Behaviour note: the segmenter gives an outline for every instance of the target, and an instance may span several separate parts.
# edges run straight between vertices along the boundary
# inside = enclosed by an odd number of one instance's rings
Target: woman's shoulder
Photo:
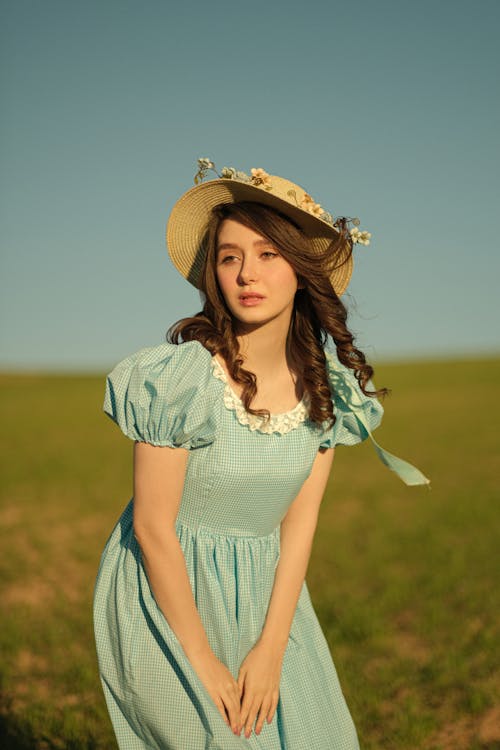
[[[373,437],[372,431],[380,425],[385,410],[377,397],[365,395],[362,390],[353,370],[342,364],[333,352],[325,352],[327,371],[337,420],[324,437],[320,447],[331,448],[338,444],[352,446],[369,437],[381,462],[397,474],[408,485],[418,485],[429,484],[429,479],[416,467],[382,448]],[[375,391],[376,389],[371,379],[369,379],[364,390]]]
[[[365,408],[374,403],[379,403],[375,396],[368,396],[362,392],[359,382],[355,375],[355,371],[341,362],[336,354],[330,349],[325,348],[326,368],[329,384],[332,391],[340,397],[343,405]],[[370,379],[366,382],[365,390],[376,390],[372,380]]]
[[[125,369],[134,367],[139,371],[155,371],[159,372],[165,369],[173,369],[179,375],[184,374],[183,370],[189,371],[193,368],[193,375],[199,374],[211,364],[212,355],[199,341],[194,340],[176,344],[165,342],[155,345],[142,348],[127,356],[115,366],[114,371],[118,368]]]
[[[362,390],[353,370],[342,363],[333,351],[325,348],[326,366],[327,375],[333,402],[336,421],[329,440],[335,444],[352,445],[364,441],[372,431],[380,425],[384,411],[382,404],[375,396],[367,396]],[[368,380],[365,390],[374,391],[375,387],[372,380]]]
[[[190,341],[180,344],[163,343],[143,348],[129,355],[119,362],[107,376],[104,404],[104,410],[120,427],[125,434],[132,439],[159,445],[191,447],[212,441],[214,428],[214,382],[211,353],[198,341]]]

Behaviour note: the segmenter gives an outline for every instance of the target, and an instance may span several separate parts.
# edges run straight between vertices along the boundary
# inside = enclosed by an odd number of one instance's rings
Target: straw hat
[[[342,230],[347,240],[340,246],[338,266],[331,273],[330,279],[338,297],[346,290],[352,273],[353,263],[351,250],[354,243],[368,245],[371,236],[369,232],[359,230],[359,220],[340,217],[335,220],[298,185],[281,177],[267,174],[263,169],[252,169],[250,176],[233,168],[224,167],[219,175],[210,159],[198,159],[198,172],[195,177],[195,186],[186,192],[174,205],[167,224],[166,238],[168,251],[173,264],[190,283],[199,288],[205,253],[203,241],[212,209],[219,204],[254,201],[278,210],[294,221],[310,239],[313,251],[325,251],[333,241],[338,240]],[[214,171],[218,178],[203,182],[208,171]]]

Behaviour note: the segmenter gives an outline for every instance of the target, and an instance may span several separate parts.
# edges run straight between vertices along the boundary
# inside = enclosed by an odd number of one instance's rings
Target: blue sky
[[[135,349],[161,342],[173,321],[199,310],[199,294],[170,266],[164,242],[165,225],[171,205],[191,185],[199,155],[246,171],[255,166],[299,182],[330,213],[360,217],[362,226],[373,233],[370,247],[355,247],[355,270],[346,300],[358,345],[374,360],[500,353],[500,261],[498,228],[500,103],[498,98],[500,5],[497,0],[455,0],[315,2],[171,2],[156,0],[19,1],[3,4],[0,22],[2,116],[0,126],[1,283],[0,364],[1,369],[104,370]]]

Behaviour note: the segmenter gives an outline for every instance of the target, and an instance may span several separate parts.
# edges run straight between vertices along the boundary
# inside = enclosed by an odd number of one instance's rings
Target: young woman
[[[172,211],[167,230],[168,252],[179,271],[205,294],[203,311],[177,323],[169,333],[169,343],[141,350],[120,362],[108,377],[104,409],[134,442],[134,493],[104,549],[95,590],[94,616],[101,680],[120,749],[131,750],[240,750],[247,747],[268,750],[354,750],[360,746],[328,647],[310,601],[305,579],[319,508],[337,444],[352,445],[364,440],[380,422],[383,409],[377,398],[388,391],[372,389],[373,371],[346,326],[347,311],[340,298],[351,276],[353,242],[368,243],[369,234],[345,217],[335,220],[296,184],[254,168],[250,176],[226,167],[216,179],[203,181],[213,164],[201,159],[195,187],[182,196]],[[416,468],[388,453],[373,441],[381,459],[409,485],[429,482]]]

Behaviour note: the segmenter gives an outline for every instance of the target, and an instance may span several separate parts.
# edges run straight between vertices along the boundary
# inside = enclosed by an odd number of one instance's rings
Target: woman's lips
[[[265,298],[262,295],[250,293],[248,294],[243,294],[239,296],[240,303],[244,306],[255,306],[262,302]]]

